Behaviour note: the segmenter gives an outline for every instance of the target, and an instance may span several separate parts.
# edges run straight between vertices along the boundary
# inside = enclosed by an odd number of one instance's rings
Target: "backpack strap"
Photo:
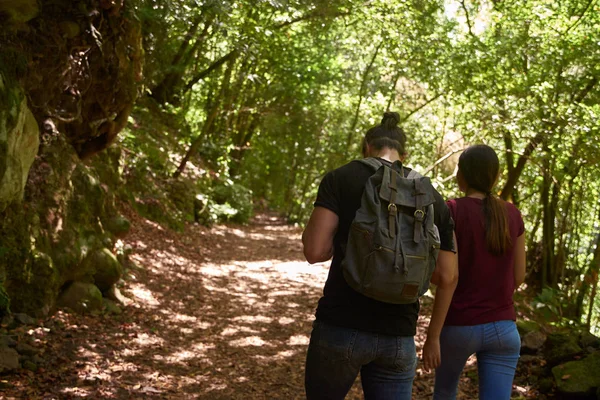
[[[367,158],[358,159],[355,161],[358,161],[370,167],[375,171],[377,171],[383,164],[382,162],[377,159],[373,157],[369,157]]]
[[[415,219],[413,233],[413,239],[415,243],[420,243],[422,236],[422,224],[425,217],[425,208],[422,203],[422,195],[427,193],[423,192],[422,183],[421,179],[422,175],[417,172],[414,169],[409,172],[406,179],[412,179],[414,183],[415,195],[415,208],[414,217]]]
[[[396,219],[398,211],[397,210],[397,205],[395,204],[397,191],[397,174],[389,168],[386,172],[390,174],[390,180],[389,187],[391,191],[390,194],[390,198],[388,208],[388,225],[389,233],[391,238],[396,238]]]

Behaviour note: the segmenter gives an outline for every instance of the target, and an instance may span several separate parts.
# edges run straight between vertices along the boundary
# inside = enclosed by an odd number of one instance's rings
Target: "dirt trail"
[[[284,224],[274,216],[261,215],[248,226],[216,226],[210,229],[199,226],[189,226],[184,233],[175,233],[131,214],[134,229],[125,241],[134,249],[130,257],[133,264],[120,291],[131,300],[121,315],[77,316],[60,312],[42,323],[42,327],[27,332],[44,351],[45,367],[35,373],[22,373],[10,380],[11,387],[0,397],[36,399],[116,398],[121,399],[303,399],[303,367],[314,311],[327,275],[328,263],[310,265],[303,260],[299,229]],[[431,375],[424,375],[418,368],[413,399],[430,398],[432,387]],[[422,347],[425,319],[420,318],[417,346]],[[348,399],[362,399],[358,379]],[[467,377],[460,390],[472,393],[472,384]],[[422,311],[429,314],[430,302],[426,300]]]

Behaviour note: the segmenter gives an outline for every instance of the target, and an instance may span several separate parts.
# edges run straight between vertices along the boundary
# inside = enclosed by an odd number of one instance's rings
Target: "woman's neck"
[[[470,188],[469,187],[466,191],[465,196],[468,197],[480,199],[484,199],[486,196],[486,194],[477,190]]]

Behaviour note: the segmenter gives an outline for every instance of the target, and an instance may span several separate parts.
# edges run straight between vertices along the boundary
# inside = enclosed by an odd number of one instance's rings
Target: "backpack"
[[[342,266],[344,277],[350,287],[367,297],[387,303],[402,304],[414,303],[427,291],[440,248],[440,240],[438,228],[434,223],[434,189],[429,178],[424,177],[412,169],[406,177],[404,169],[398,161],[389,166],[374,158],[366,158],[359,161],[374,169],[374,174],[367,180],[361,201],[361,206],[357,211],[351,225]]]

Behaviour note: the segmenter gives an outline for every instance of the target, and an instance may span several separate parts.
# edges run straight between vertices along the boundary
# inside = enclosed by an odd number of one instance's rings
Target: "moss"
[[[540,326],[537,322],[530,320],[517,320],[517,326],[518,330],[521,335],[522,336],[530,332],[534,332],[540,331],[541,327]]]
[[[552,369],[552,373],[554,377],[558,391],[563,394],[569,396],[590,396],[595,394],[598,387],[600,387],[600,353],[593,353],[584,359],[577,361],[573,361],[557,366]]]

